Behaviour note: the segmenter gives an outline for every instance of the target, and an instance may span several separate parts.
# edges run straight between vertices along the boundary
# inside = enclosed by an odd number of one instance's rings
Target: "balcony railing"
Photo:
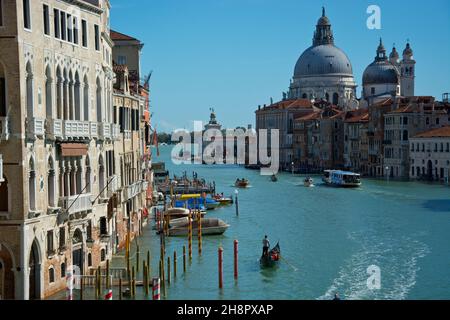
[[[65,121],[64,122],[64,133],[65,139],[89,139],[90,137],[90,123],[86,121],[72,120],[67,120]]]
[[[8,140],[9,138],[9,121],[8,117],[0,117],[0,141],[3,140]]]
[[[35,139],[38,137],[43,137],[45,133],[45,121],[44,119],[34,118],[28,118],[27,121],[27,129],[26,127],[27,137],[30,139]]]
[[[112,138],[115,142],[116,141],[120,139],[120,126],[116,124],[111,124],[112,130]]]
[[[123,189],[124,191],[124,199],[128,200],[131,199],[137,195],[142,191],[142,181],[139,181],[135,183],[134,184],[127,186]]]
[[[56,140],[63,139],[64,135],[63,134],[63,120],[57,119],[47,119],[47,126],[46,124],[47,133],[46,135],[48,139],[52,140]]]
[[[96,122],[91,122],[90,125],[90,134],[91,138],[97,138],[98,136],[98,123]]]
[[[98,129],[99,127],[99,139],[102,140],[107,140],[111,139],[111,124],[107,123],[100,123]]]
[[[120,181],[118,176],[116,175],[110,177],[111,182],[110,182],[108,186],[107,191],[108,198],[111,198],[115,192],[117,192],[120,188]]]
[[[60,198],[59,205],[62,208],[67,211],[69,215],[79,213],[86,211],[92,210],[91,194],[83,194],[78,197],[79,196],[72,196],[68,197]]]

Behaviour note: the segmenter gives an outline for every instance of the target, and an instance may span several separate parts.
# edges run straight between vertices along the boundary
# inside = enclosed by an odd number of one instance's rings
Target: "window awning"
[[[61,153],[63,157],[75,157],[84,156],[88,154],[88,145],[79,143],[63,143],[59,146],[61,146]]]

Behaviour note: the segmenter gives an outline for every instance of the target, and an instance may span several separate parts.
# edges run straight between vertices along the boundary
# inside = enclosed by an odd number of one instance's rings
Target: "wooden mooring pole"
[[[221,247],[219,247],[218,252],[218,270],[219,284],[219,288],[222,289],[223,287],[223,248]]]

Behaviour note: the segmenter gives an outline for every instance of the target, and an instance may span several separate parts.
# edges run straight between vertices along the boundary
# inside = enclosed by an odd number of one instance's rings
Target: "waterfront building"
[[[148,102],[148,87],[141,85],[140,70],[140,56],[143,45],[139,40],[116,31],[111,31],[111,37],[114,42],[113,55],[114,70],[116,77],[113,95],[115,122],[119,127],[120,133],[119,138],[115,144],[115,152],[117,153],[116,172],[109,173],[117,178],[117,183],[122,190],[118,207],[113,210],[113,219],[115,227],[115,250],[125,246],[128,229],[133,237],[141,234],[143,224],[145,219],[147,199],[149,194],[150,201],[152,192],[151,157],[148,146],[149,140],[146,135],[149,131],[145,127],[149,125]],[[130,73],[128,62],[132,68]]]
[[[0,34],[0,123],[2,130],[0,149],[3,159],[3,181],[1,186],[0,239],[0,267],[2,274],[0,293],[4,299],[37,299],[44,298],[66,287],[65,272],[73,264],[85,273],[111,258],[111,225],[107,215],[107,207],[111,198],[106,189],[113,163],[109,160],[117,127],[113,124],[112,97],[113,76],[111,55],[112,43],[109,37],[109,1],[80,1],[56,0],[38,1],[1,1],[2,16]]]
[[[449,103],[438,102],[432,97],[411,97],[398,99],[398,104],[394,110],[385,114],[384,153],[384,167],[391,178],[404,179],[408,179],[410,172],[410,143],[409,138],[427,130],[441,127],[449,124],[449,118],[448,114],[450,107]]]
[[[279,102],[273,103],[268,106],[264,105],[263,107],[259,106],[256,112],[256,131],[260,132],[259,130],[264,129],[268,130],[268,147],[271,147],[270,140],[271,142],[270,134],[272,129],[278,129],[280,139],[279,144],[280,168],[284,170],[292,170],[292,164],[294,160],[293,142],[294,126],[294,119],[311,113],[314,109],[313,103],[307,99],[298,99],[296,100],[284,100]]]
[[[344,139],[344,128],[343,117],[345,113],[334,106],[325,101],[316,103],[316,109],[308,114],[304,116],[297,117],[294,122],[294,140],[295,142],[293,152],[295,156],[295,166],[302,171],[320,171],[324,169],[337,168],[342,168],[344,163],[343,159]]]
[[[410,143],[409,147],[410,151],[410,178],[416,180],[443,181],[449,184],[450,154],[450,126],[444,126],[439,128],[426,131],[414,136],[410,139]]]
[[[349,112],[345,115],[344,128],[344,165],[346,169],[364,175],[368,175],[368,135],[369,113],[367,109],[362,109]]]

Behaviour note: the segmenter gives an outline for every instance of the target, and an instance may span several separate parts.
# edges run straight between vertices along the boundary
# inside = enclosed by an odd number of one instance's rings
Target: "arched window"
[[[99,191],[101,198],[103,195],[103,194],[105,186],[105,168],[103,158],[102,154],[101,156],[100,154],[98,166],[99,164],[99,171],[98,169],[99,175]]]
[[[88,253],[88,267],[92,267],[92,254],[90,253]]]
[[[69,92],[68,94],[69,88],[69,79],[68,74],[66,69],[64,69],[63,74],[63,86],[62,91],[63,111],[63,116],[64,120],[69,120],[70,115],[69,110]]]
[[[325,98],[325,99],[328,103],[330,99],[329,100],[330,96],[329,98],[329,93],[326,93]]]
[[[339,101],[339,97],[338,93],[334,93],[333,96],[333,103],[334,105],[338,105]]]
[[[50,157],[48,161],[48,179],[47,183],[48,187],[48,206],[51,207],[56,207],[55,200],[55,175],[54,162],[52,157]]]
[[[36,192],[36,176],[34,160],[33,158],[30,158],[29,165],[29,208],[32,212],[36,210],[36,198],[35,200]]]
[[[29,119],[33,118],[34,112],[34,101],[33,97],[34,89],[34,85],[33,74],[31,64],[29,61],[26,66],[26,98],[27,114],[27,118]]]
[[[51,73],[50,67],[48,66],[47,65],[46,72],[45,92],[46,96],[46,118],[48,119],[52,119],[53,117],[53,98],[52,89],[53,79]]]
[[[58,119],[63,119],[63,113],[64,115],[63,108],[63,85],[64,81],[62,75],[60,67],[58,65],[56,73],[56,104],[57,110],[56,114]]]
[[[8,180],[4,177],[3,176],[4,181],[0,183],[0,213],[5,213],[9,212],[9,195]]]
[[[69,79],[68,96],[69,102],[68,100],[69,115],[69,119],[71,120],[75,120],[75,114],[74,97],[75,93],[74,90],[75,82],[74,77],[72,71],[69,71]]]
[[[106,259],[106,253],[105,249],[101,249],[101,262],[104,262]]]
[[[51,267],[49,269],[49,283],[51,284],[55,282],[55,274],[54,269],[55,268]]]
[[[88,194],[92,192],[91,183],[91,172],[90,161],[89,156],[86,156],[85,167],[85,177],[86,193],[88,193]]]
[[[66,265],[67,264],[63,263],[61,265],[61,278],[65,278],[66,276]]]
[[[75,111],[75,120],[81,120],[81,114],[82,110],[81,105],[81,85],[80,78],[78,72],[75,73],[74,86],[74,97],[75,107],[74,105]]]
[[[303,99],[307,99],[307,94],[305,93],[303,93],[302,97]]]
[[[102,102],[102,88],[101,83],[99,78],[97,78],[96,83],[96,104],[97,118],[97,122],[101,123],[103,121]]]
[[[81,193],[84,187],[82,185],[82,169],[81,162],[82,161],[78,160],[76,162],[76,172],[75,183],[75,187],[76,191],[75,191],[77,195]]]
[[[89,85],[88,81],[87,76],[84,77],[83,94],[83,98],[84,116],[84,121],[90,121],[89,110]]]

